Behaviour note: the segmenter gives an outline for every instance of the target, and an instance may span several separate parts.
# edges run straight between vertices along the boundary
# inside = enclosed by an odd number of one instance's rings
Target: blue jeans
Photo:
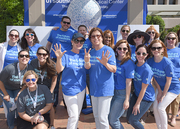
[[[140,104],[140,113],[137,113],[137,115],[132,114],[133,108],[138,98],[135,94],[133,94],[130,100],[130,106],[128,110],[127,117],[127,119],[132,126],[136,129],[144,129],[144,127],[139,121],[139,120],[146,112],[150,107],[152,105],[153,101],[148,101],[142,100]]]
[[[122,90],[116,90],[114,91],[114,95],[111,101],[111,104],[109,116],[109,123],[112,128],[113,129],[124,129],[124,128],[120,122],[119,119],[123,114],[125,110],[124,111],[123,105],[126,95],[126,89]]]
[[[7,123],[9,128],[12,129],[14,128],[15,114],[17,116],[18,115],[17,110],[11,111],[8,109],[12,107],[12,104],[8,101],[4,100],[2,96],[1,96],[3,100],[4,104],[5,103],[7,110]],[[10,97],[15,99],[15,98],[20,90],[21,89],[15,90],[7,90],[6,88],[6,90]],[[4,93],[0,90],[0,91],[2,94]]]

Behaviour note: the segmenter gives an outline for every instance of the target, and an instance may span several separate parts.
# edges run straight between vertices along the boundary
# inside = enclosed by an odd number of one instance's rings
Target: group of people
[[[50,33],[46,47],[40,45],[37,36],[33,30],[28,28],[19,42],[19,33],[16,29],[9,32],[9,41],[4,43],[0,44],[0,51],[1,55],[0,60],[0,92],[4,103],[4,107],[7,111],[7,123],[9,128],[13,129],[15,118],[17,118],[17,128],[22,129],[27,128],[32,129],[49,128],[54,129],[54,112],[53,103],[56,108],[58,101],[59,83],[61,77],[61,83],[64,101],[67,107],[68,117],[67,129],[77,129],[78,122],[86,92],[86,85],[88,87],[91,98],[93,113],[97,129],[109,129],[109,125],[114,129],[122,129],[124,128],[119,119],[127,109],[127,120],[135,129],[145,129],[139,120],[149,109],[153,111],[158,129],[167,129],[168,125],[168,120],[167,115],[171,105],[172,112],[171,125],[176,126],[176,116],[178,113],[180,97],[180,84],[179,80],[180,76],[180,62],[179,43],[178,43],[180,35],[173,32],[168,33],[165,39],[165,43],[158,39],[159,34],[154,26],[150,26],[145,32],[137,30],[130,34],[130,26],[126,25],[122,26],[120,32],[123,38],[115,43],[113,33],[109,30],[102,31],[101,29],[96,27],[91,29],[88,34],[88,28],[84,25],[80,25],[77,32],[70,30],[71,20],[68,16],[64,16],[61,20],[61,28],[54,28]],[[12,109],[17,103],[17,108]]]

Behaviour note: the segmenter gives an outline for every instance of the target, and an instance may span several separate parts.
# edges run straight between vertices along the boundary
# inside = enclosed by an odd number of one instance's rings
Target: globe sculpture
[[[73,0],[70,4],[67,10],[67,17],[68,15],[71,19],[71,25],[73,29],[78,30],[78,26],[81,25],[86,25],[88,27],[97,27],[101,20],[102,15],[101,12],[101,8],[98,3],[94,0]]]

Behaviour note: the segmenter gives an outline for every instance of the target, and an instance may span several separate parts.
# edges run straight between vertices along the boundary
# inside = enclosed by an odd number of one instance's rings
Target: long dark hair
[[[47,70],[47,77],[50,78],[56,75],[56,71],[55,62],[54,61],[50,59],[50,54],[47,48],[43,46],[42,46],[38,48],[37,52],[37,54],[40,49],[41,49],[47,52],[48,56],[47,60],[46,58],[46,62],[42,67],[41,65],[38,69],[43,71]]]
[[[32,45],[35,45],[37,43],[39,43],[39,41],[36,34],[33,29],[29,28],[25,30],[23,35],[21,39],[20,45],[22,49],[28,49],[29,51],[27,40],[25,38],[26,34],[25,36],[26,32],[26,31],[30,33],[33,33],[34,34],[34,38],[33,43],[35,44]]]

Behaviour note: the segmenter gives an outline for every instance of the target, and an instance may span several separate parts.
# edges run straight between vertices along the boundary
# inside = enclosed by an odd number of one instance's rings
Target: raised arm
[[[85,48],[84,51],[85,53],[84,58],[84,62],[85,60],[84,66],[86,69],[90,69],[91,67],[90,58],[90,54],[89,54],[91,49],[92,48],[90,48],[87,53]]]

